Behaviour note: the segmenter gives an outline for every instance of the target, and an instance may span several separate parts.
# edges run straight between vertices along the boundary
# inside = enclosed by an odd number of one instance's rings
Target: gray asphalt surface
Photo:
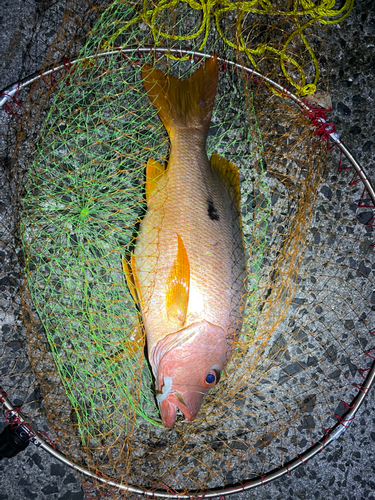
[[[333,104],[333,112],[330,116],[346,145],[375,181],[375,120],[374,116],[375,82],[375,5],[372,0],[358,0],[352,12],[341,24],[329,27],[327,37],[331,96]],[[348,500],[375,499],[375,397],[372,389],[348,431],[328,449],[292,474],[252,492],[246,492],[236,497],[260,499],[337,499]],[[29,0],[2,0],[0,10],[0,90],[36,70],[43,59],[48,43],[58,28],[62,13],[61,3]],[[25,452],[12,459],[5,459],[0,462],[0,500],[33,499],[79,500],[85,498],[80,483],[74,472],[31,444]],[[50,13],[48,23],[39,30],[38,38],[33,37],[33,28],[47,9]],[[3,323],[0,342],[6,342],[9,331],[10,318],[3,315],[0,319]],[[7,117],[4,110],[0,110],[0,126],[6,127]],[[337,157],[332,154],[331,169],[337,169]],[[5,420],[0,416],[0,432],[5,426]],[[360,224],[364,216],[362,209],[357,215]],[[48,432],[47,421],[39,423]]]

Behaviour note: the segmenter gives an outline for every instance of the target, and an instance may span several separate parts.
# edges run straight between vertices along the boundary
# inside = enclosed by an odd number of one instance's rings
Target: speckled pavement
[[[375,183],[375,125],[374,111],[375,91],[375,4],[373,0],[358,0],[351,14],[341,24],[328,27],[327,37],[331,96],[333,104],[333,111],[329,118],[336,124],[337,130],[346,145],[366,170]],[[231,497],[238,499],[252,498],[265,500],[314,499],[356,500],[375,499],[375,393],[372,389],[348,431],[322,453],[291,474],[262,487]],[[56,3],[45,0],[2,0],[0,10],[0,90],[38,69],[38,61],[42,62],[48,42],[57,30],[60,22],[63,2]],[[14,458],[0,460],[0,500],[48,499],[65,500],[79,500],[84,498],[80,484],[74,472],[31,444],[27,450]],[[53,22],[41,27],[38,39],[32,37],[34,23],[38,23],[42,12],[51,8]],[[10,326],[0,324],[1,329],[0,342],[5,340]],[[358,224],[366,222],[366,210],[357,212]],[[330,166],[334,171],[338,166],[337,154],[332,154]],[[0,110],[0,126],[5,127],[7,120],[4,110]],[[0,417],[0,432],[5,426],[5,420]],[[44,422],[41,428],[48,432],[48,424]],[[27,54],[33,55],[28,60]]]

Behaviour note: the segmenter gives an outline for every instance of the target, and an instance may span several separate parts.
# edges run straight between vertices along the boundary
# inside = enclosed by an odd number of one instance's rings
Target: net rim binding
[[[375,379],[375,359],[363,384],[357,387],[359,392],[352,407],[342,416],[332,429],[327,429],[325,435],[316,443],[283,467],[275,470],[237,486],[228,487],[218,490],[211,490],[181,494],[168,488],[169,491],[143,489],[136,486],[124,485],[112,480],[108,480],[76,464],[40,437],[38,431],[28,423],[26,417],[10,403],[6,393],[0,385],[0,402],[11,418],[17,422],[29,436],[34,445],[43,449],[61,462],[86,476],[97,480],[106,485],[125,491],[139,495],[154,497],[174,499],[199,499],[220,497],[245,491],[264,485],[287,474],[312,458],[344,433],[350,425],[368,393]],[[80,58],[69,61],[69,70],[77,63],[120,53],[131,53],[154,52],[155,56],[158,52],[163,54],[170,53],[175,54],[180,57],[185,56],[205,58],[214,57],[213,55],[190,50],[168,48],[146,47],[138,47],[128,48],[116,47],[115,49],[98,53],[88,57]],[[234,71],[240,70],[244,71],[252,77],[260,78],[260,84],[265,82],[282,93],[283,97],[291,99],[305,112],[309,112],[312,108],[297,96],[281,85],[253,69],[217,56],[218,61],[230,67]],[[51,68],[42,73],[33,74],[9,86],[0,93],[0,109],[14,98],[19,90],[57,71],[67,70],[67,65],[63,64]],[[327,136],[332,139],[357,172],[356,176],[362,181],[375,207],[375,189],[366,173],[343,143],[337,133],[327,131]],[[324,118],[318,116],[313,126],[317,128],[328,123]]]

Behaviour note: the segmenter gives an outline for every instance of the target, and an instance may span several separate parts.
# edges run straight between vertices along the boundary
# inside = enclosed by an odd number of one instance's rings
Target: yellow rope
[[[218,33],[226,44],[234,49],[245,53],[253,67],[260,71],[255,58],[262,55],[267,51],[278,55],[280,59],[280,66],[288,84],[297,89],[297,94],[304,96],[315,92],[319,76],[319,67],[317,59],[305,36],[304,31],[310,26],[317,23],[324,24],[333,24],[345,19],[352,9],[354,4],[354,0],[346,0],[340,9],[334,9],[337,0],[294,0],[294,9],[285,11],[276,8],[271,0],[230,1],[226,0],[161,0],[152,4],[152,8],[148,8],[148,0],[143,0],[143,9],[142,14],[123,25],[108,39],[103,48],[107,48],[115,40],[117,36],[137,20],[145,23],[150,27],[155,45],[160,45],[163,39],[185,41],[194,40],[203,35],[203,37],[198,50],[204,50],[210,31],[211,18],[213,17]],[[242,25],[244,17],[250,13],[260,15],[268,15],[290,17],[295,24],[296,28],[290,35],[282,47],[278,49],[266,43],[261,43],[254,47],[249,47],[243,36]],[[158,16],[164,12],[174,8],[180,4],[185,4],[201,14],[201,22],[194,33],[187,35],[177,35],[163,31],[158,25]],[[310,56],[315,69],[313,83],[306,83],[306,78],[303,68],[292,56],[287,53],[288,47],[295,37],[300,37]],[[238,37],[235,43],[228,39],[220,26],[220,19],[230,11],[237,12],[237,29]],[[291,71],[287,69],[286,63],[299,73],[300,83],[291,75]],[[169,55],[173,59],[177,59],[173,55]],[[302,16],[304,19],[301,25]],[[306,21],[306,17],[311,18]]]

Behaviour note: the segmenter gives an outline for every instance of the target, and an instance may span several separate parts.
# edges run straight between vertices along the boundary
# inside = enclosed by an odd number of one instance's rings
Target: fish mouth
[[[176,420],[177,408],[181,410],[185,417],[187,421],[191,421],[197,416],[184,404],[182,396],[175,392],[176,393],[171,393],[164,399],[159,403],[159,408],[163,423],[166,427],[171,428],[174,426]]]

